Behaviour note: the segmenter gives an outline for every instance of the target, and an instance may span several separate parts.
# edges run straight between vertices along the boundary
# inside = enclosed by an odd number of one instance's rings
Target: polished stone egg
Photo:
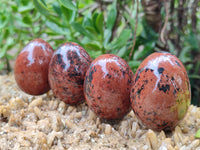
[[[180,60],[175,56],[169,53],[163,52],[155,52],[147,57],[140,65],[135,74],[131,91],[131,103],[133,110],[135,114],[141,122],[143,124],[148,128],[160,131],[161,130],[167,130],[165,131],[171,130],[182,120],[186,113],[190,104],[191,98],[190,84],[188,76],[186,70]]]
[[[45,41],[41,39],[36,39],[31,41],[23,48],[23,49],[19,54],[16,60],[14,70],[14,74],[16,82],[20,89],[26,93],[32,95],[40,95],[45,93],[49,91],[50,89],[49,83],[48,80],[48,73],[49,63],[51,58],[53,54],[53,50],[51,46]]]
[[[67,42],[63,44],[54,52],[49,67],[49,76],[48,74],[50,86],[55,96],[59,98],[61,100],[68,104],[75,105],[84,102],[85,98],[84,99],[83,86],[84,80],[86,72],[90,65],[92,60],[88,53],[87,53],[85,49],[76,43],[72,42]]]
[[[133,76],[133,72],[132,71],[126,62],[121,58],[115,55],[111,54],[105,54],[96,58],[91,64],[86,74],[84,85],[84,90],[86,101],[90,109],[96,113],[96,115],[103,119],[113,120],[114,119],[119,119],[123,117],[129,112],[131,107],[130,102],[130,96],[131,80]]]

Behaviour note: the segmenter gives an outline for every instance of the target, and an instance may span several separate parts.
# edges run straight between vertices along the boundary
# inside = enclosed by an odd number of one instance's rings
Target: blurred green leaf
[[[44,5],[40,4],[42,3],[38,1],[40,0],[33,0],[35,6],[40,13],[46,16],[50,16],[51,15]]]
[[[84,17],[83,20],[83,26],[87,26],[94,27],[94,25],[91,19],[91,13],[90,13]]]
[[[117,1],[115,0],[114,0],[111,8],[108,13],[106,23],[106,27],[111,30],[113,28],[117,15],[117,10],[116,5]]]
[[[93,51],[91,50],[87,52],[89,53],[89,54],[92,59],[94,59],[103,54],[102,53],[101,51]]]
[[[2,32],[0,28],[0,47],[1,47],[3,40],[4,36],[4,32],[3,31]]]
[[[131,30],[130,29],[126,29],[120,34],[119,38],[111,42],[111,44],[109,44],[107,48],[110,50],[116,50],[124,46],[128,40],[131,34]]]
[[[195,137],[196,138],[200,138],[200,129],[196,132]]]
[[[142,23],[138,23],[137,27],[136,36],[139,36],[142,32],[143,31],[143,27]]]
[[[20,0],[15,0],[15,2],[19,7],[20,3]]]
[[[94,27],[89,26],[85,26],[86,31],[87,30],[95,36],[98,36],[98,34]]]
[[[5,46],[9,46],[14,44],[12,43],[16,43],[15,42],[12,37],[9,37],[5,40],[7,40],[7,42]]]
[[[154,30],[153,31],[149,24],[145,21],[142,22],[143,28],[143,32],[141,33],[141,37],[145,38],[144,39],[143,43],[144,42],[155,41],[153,42],[158,41],[159,36],[158,32],[157,34]]]
[[[85,48],[89,50],[97,51],[101,50],[101,46],[100,48],[99,44],[92,42],[94,43],[88,43],[84,45]]]
[[[8,60],[10,60],[14,58],[15,56],[16,55],[11,56],[13,55],[7,54],[5,55]]]
[[[26,0],[22,0],[20,1],[22,5],[28,5],[29,2]]]
[[[123,47],[118,51],[117,56],[122,57],[125,55],[127,48],[126,50],[126,46]]]
[[[18,12],[18,7],[15,5],[11,5],[13,12]]]
[[[32,24],[31,18],[28,16],[24,16],[23,18],[23,22],[27,24],[31,24],[30,25]]]
[[[200,76],[198,75],[189,75],[189,78],[192,79],[200,79]]]
[[[33,29],[34,34],[36,35],[40,30],[40,26],[35,26]]]
[[[151,54],[155,46],[155,42],[153,41],[151,42],[146,43],[143,47],[142,45],[143,48],[139,50],[136,50],[134,54],[134,59],[137,60],[144,59],[148,54],[149,56],[150,52]]]
[[[176,55],[175,47],[174,46],[170,40],[167,41],[169,48],[169,50],[171,54]]]
[[[17,17],[15,17],[16,21],[16,22],[19,26],[28,28],[29,27],[30,27],[28,24],[24,23],[23,18],[15,16]],[[19,29],[19,31],[22,30],[24,29]],[[30,34],[30,31],[29,32]],[[28,32],[27,31],[27,33],[28,33]]]
[[[60,0],[58,1],[62,4],[61,5],[69,9],[74,10],[76,11],[77,9],[75,5],[73,4],[72,0]]]
[[[33,9],[34,9],[34,5],[33,7],[32,3],[27,4],[29,5],[18,7],[18,12],[23,13],[24,13]]]
[[[92,22],[94,27],[97,31],[98,33],[98,29],[96,27],[96,20],[99,14],[100,13],[94,12],[92,15]]]
[[[6,54],[7,50],[7,46],[6,45],[2,47],[0,53],[0,58],[3,58]]]
[[[53,31],[60,34],[65,35],[70,31],[66,28],[63,28],[59,26],[55,23],[50,21],[46,21],[46,23],[45,23],[47,27],[48,27]]]
[[[43,5],[47,6],[45,0],[40,0],[40,1]]]
[[[96,21],[96,26],[101,35],[103,36],[104,30],[103,31],[104,27],[104,18],[103,13],[101,13],[97,16]]]
[[[65,7],[61,6],[61,9],[68,22],[70,23],[74,21],[76,16],[76,11],[74,11]]]
[[[142,33],[143,29],[143,26],[139,21],[137,25],[136,36],[138,36]],[[130,22],[130,23],[134,32],[135,29],[135,22],[132,18]]]
[[[0,62],[0,69],[1,71],[4,67],[5,63],[4,62]]]
[[[190,55],[191,47],[190,46],[186,46],[180,51],[179,58],[183,63],[185,63],[189,61],[190,61]]]
[[[56,2],[52,4],[52,6],[55,12],[61,17],[62,15],[61,6],[59,5],[60,4]]]
[[[200,60],[198,60],[195,67],[193,75],[194,74],[198,74],[199,73],[200,65]],[[199,76],[200,76],[200,75],[199,74]]]
[[[190,45],[191,49],[197,51],[199,51],[199,46],[200,46],[198,42],[197,36],[192,32],[190,32],[190,34],[186,36],[185,37],[185,43],[189,43],[187,44]]]
[[[6,28],[4,27],[9,23],[10,17],[10,13],[6,14],[0,14],[0,29]]]
[[[133,61],[129,61],[128,63],[132,70],[133,69],[138,68],[141,63],[140,61],[132,60]]]
[[[110,40],[112,35],[112,31],[110,29],[106,29],[104,32],[104,47],[108,47],[107,46]]]
[[[40,21],[41,17],[41,14],[39,12],[34,15],[36,16],[32,16],[32,22],[36,22]]]
[[[83,35],[87,36],[89,38],[94,39],[94,35],[93,37],[81,24],[74,22],[73,21],[72,25],[74,29]]]

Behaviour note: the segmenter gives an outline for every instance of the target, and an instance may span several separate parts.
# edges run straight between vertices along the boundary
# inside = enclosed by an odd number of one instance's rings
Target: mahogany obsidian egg
[[[96,113],[96,115],[103,119],[107,119],[109,120],[116,119],[120,119],[124,116],[129,112],[131,107],[130,102],[130,95],[131,81],[133,74],[133,73],[128,65],[124,60],[119,57],[115,55],[109,54],[104,54],[106,55],[102,55],[97,58],[91,63],[90,67],[87,72],[86,75],[84,83],[84,92],[86,100],[87,103],[90,109]]]
[[[50,87],[49,88],[48,77],[48,69],[50,60],[53,54],[53,50],[51,46],[45,41],[41,39],[37,39],[30,41],[23,49],[19,54],[16,60],[14,70],[14,74],[16,82],[20,89],[26,93],[32,95],[40,95],[45,93],[49,91]]]
[[[84,99],[83,89],[83,85],[86,72],[90,65],[92,60],[88,53],[79,45],[77,43],[71,42],[66,42],[57,49],[54,53],[51,60],[49,67],[49,80],[50,86],[55,96],[59,98],[63,101],[68,104],[75,105],[83,102],[85,98]]]
[[[171,130],[182,120],[186,113],[190,104],[191,98],[190,84],[187,73],[183,65],[179,59],[175,56],[169,53],[163,52],[155,52],[147,57],[140,65],[136,72],[133,82],[134,82],[131,91],[131,102],[133,110],[135,114],[147,128],[150,128],[157,131],[164,130],[166,131]]]

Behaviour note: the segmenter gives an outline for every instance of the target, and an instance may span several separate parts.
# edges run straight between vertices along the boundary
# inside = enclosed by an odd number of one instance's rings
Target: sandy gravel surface
[[[84,103],[76,107],[67,105],[54,97],[51,91],[48,93],[41,96],[33,96],[27,95],[20,91],[15,82],[12,74],[8,76],[0,76],[0,149],[4,150],[9,149],[21,150],[32,149],[48,149],[57,150],[68,149],[72,150],[81,149],[87,150],[94,149],[117,149],[124,150],[128,149],[133,150],[139,149],[140,150],[148,150],[152,149],[159,150],[200,150],[200,139],[195,139],[195,134],[200,127],[200,108],[191,105],[185,118],[175,129],[175,130],[169,133],[162,132],[155,132],[140,125],[137,119],[132,111],[119,122],[111,125],[99,119],[93,112],[89,110],[87,105]]]

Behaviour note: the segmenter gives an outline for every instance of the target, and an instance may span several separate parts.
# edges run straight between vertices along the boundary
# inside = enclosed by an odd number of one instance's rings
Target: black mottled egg
[[[90,65],[92,60],[88,54],[81,46],[76,43],[72,42],[66,42],[57,49],[54,53],[50,62],[49,67],[49,74],[48,74],[50,86],[52,90],[56,97],[68,104],[72,104],[73,105],[78,104],[84,101],[83,86],[85,76],[86,72]]]
[[[182,120],[185,115],[190,104],[191,98],[190,84],[187,73],[183,65],[179,59],[175,56],[169,53],[163,52],[156,52],[147,57],[140,65],[136,72],[133,82],[135,83],[132,85],[131,94],[131,103],[133,110],[135,114],[144,125],[149,128],[160,131],[161,130],[171,130]]]
[[[84,92],[87,104],[88,104],[89,108],[97,114],[100,118],[105,119],[119,119],[121,118],[129,112],[131,107],[130,102],[130,95],[131,81],[133,74],[133,73],[128,65],[124,60],[119,57],[115,55],[110,54],[106,54],[100,56],[93,61],[90,66],[86,74],[84,85]]]

